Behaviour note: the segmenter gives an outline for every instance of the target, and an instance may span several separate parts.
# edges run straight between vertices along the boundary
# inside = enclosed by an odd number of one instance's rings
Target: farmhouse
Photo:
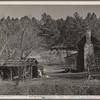
[[[68,51],[68,56],[67,54],[65,58],[64,56],[65,61],[65,65],[64,69],[66,70],[67,69],[77,70],[79,72],[87,71],[88,69],[89,63],[90,65],[90,71],[99,71],[100,69],[100,41],[98,41],[95,37],[91,35],[91,31],[89,30],[88,30],[85,35],[81,38],[77,44],[77,48],[73,47],[57,46],[52,47],[51,50],[60,50],[58,51],[62,50],[75,51],[77,52],[70,54]]]
[[[100,56],[99,58],[100,52],[99,54],[100,48],[100,43],[95,37],[91,35],[91,31],[87,31],[86,33],[77,44],[78,45],[78,49],[77,62],[77,70],[80,72],[87,71],[87,67],[89,63],[90,64],[91,62],[90,70],[93,71],[99,71],[100,67],[99,69],[100,63],[99,65],[100,60]]]
[[[38,63],[36,59],[34,58],[18,59],[20,58],[11,58],[7,59],[1,66],[0,64],[0,68],[1,76],[3,76],[3,79],[11,79],[12,81],[13,77],[18,76],[23,79],[26,78],[31,78],[38,77],[38,68],[37,63]]]

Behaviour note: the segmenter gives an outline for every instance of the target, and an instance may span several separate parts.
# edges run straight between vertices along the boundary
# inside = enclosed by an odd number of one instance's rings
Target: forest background
[[[25,16],[19,19],[20,18],[12,18],[9,16],[5,18],[6,17],[2,17],[0,20],[0,58],[5,58],[3,59],[17,57],[24,58],[28,57],[32,52],[33,51],[37,51],[41,52],[43,50],[49,51],[52,46],[63,45],[61,46],[72,47],[77,48],[77,43],[81,38],[81,37],[85,35],[87,28],[91,29],[92,35],[98,39],[99,41],[100,39],[100,16],[98,19],[95,13],[88,13],[86,17],[84,18],[76,12],[75,11],[74,16],[66,16],[66,19],[60,18],[62,19],[56,19],[56,20],[49,15],[45,13],[42,14],[40,20],[37,20],[35,17]],[[6,56],[4,56],[5,54],[6,52]]]

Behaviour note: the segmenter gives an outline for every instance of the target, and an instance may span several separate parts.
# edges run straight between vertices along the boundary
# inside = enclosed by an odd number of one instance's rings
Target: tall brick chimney
[[[86,33],[86,43],[91,43],[91,30],[88,30]]]
[[[84,46],[84,68],[86,72],[88,69],[89,66],[91,70],[92,68],[93,67],[95,63],[94,56],[94,47],[91,41],[91,30],[88,30],[86,33],[86,42]]]

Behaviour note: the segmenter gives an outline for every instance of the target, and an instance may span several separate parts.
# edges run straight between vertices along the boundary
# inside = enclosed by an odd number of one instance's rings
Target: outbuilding
[[[14,78],[12,77],[19,76],[19,78],[23,78],[21,79],[27,78],[31,78],[38,77],[38,68],[37,64],[38,64],[37,60],[34,58],[18,59],[20,58],[11,58],[7,59],[1,66],[0,64],[0,73],[3,79],[8,79],[12,80]]]

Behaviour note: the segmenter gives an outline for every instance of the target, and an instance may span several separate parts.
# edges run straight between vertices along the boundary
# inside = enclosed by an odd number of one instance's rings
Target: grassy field
[[[94,73],[92,74],[93,80],[88,81],[86,73],[63,73],[62,70],[63,72],[62,66],[59,66],[59,60],[57,56],[56,55],[55,57],[56,53],[52,54],[54,56],[50,56],[50,54],[49,53],[48,57],[43,57],[46,55],[44,51],[44,54],[36,56],[36,57],[40,63],[43,62],[45,76],[44,74],[43,77],[39,78],[27,79],[24,81],[21,80],[18,85],[19,86],[16,86],[14,81],[0,81],[0,95],[100,95],[100,73]],[[58,65],[53,65],[54,62],[58,63]],[[48,65],[48,63],[51,63],[52,61],[52,65]],[[51,60],[47,61],[50,57]],[[48,75],[50,77],[45,77]],[[34,52],[34,56],[35,58],[35,54]],[[46,53],[48,54],[48,52]],[[42,62],[41,60],[42,58]]]
[[[86,74],[78,73],[61,73],[58,72],[54,73],[48,73],[48,77],[49,75],[48,79],[45,74],[42,78],[27,79],[26,81],[20,81],[18,86],[16,86],[14,81],[0,81],[0,95],[100,95],[100,80],[95,78],[96,74],[92,75],[93,79],[93,80],[88,81],[86,77]]]

